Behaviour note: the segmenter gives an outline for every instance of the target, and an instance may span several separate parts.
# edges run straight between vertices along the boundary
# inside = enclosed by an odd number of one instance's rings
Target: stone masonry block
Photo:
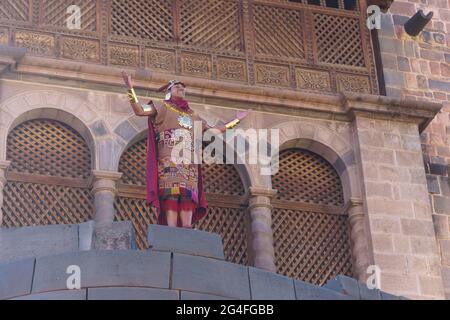
[[[352,300],[356,299],[351,296],[337,292],[337,291],[322,287],[315,286],[311,284],[301,281],[296,280],[294,282],[297,300]]]
[[[360,299],[360,295],[358,282],[354,279],[346,276],[339,275],[334,279],[327,282],[324,286],[326,288],[340,292],[340,293],[349,295],[357,299]]]
[[[18,228],[0,229],[0,261],[5,262],[27,258],[45,256],[45,255],[77,251],[78,249],[78,225],[49,225],[45,226],[34,226]]]
[[[144,286],[162,288],[169,288],[170,254],[168,253],[156,252],[152,253],[129,250],[109,250],[99,251],[91,250],[72,253],[37,258],[32,292],[36,293],[45,291],[60,290],[66,289],[66,281],[69,275],[66,272],[68,266],[75,265],[80,267],[81,275],[81,288],[104,286]]]
[[[173,259],[172,284],[172,289],[176,289],[199,292],[240,299],[250,299],[250,292],[248,268],[243,266],[215,259],[174,253]]]
[[[133,226],[131,221],[123,221],[121,222],[99,223],[95,225],[93,236],[93,248],[99,250],[123,250],[136,249],[135,235]]]
[[[358,281],[360,299],[363,300],[381,300],[381,297],[380,290],[375,288],[371,289],[365,284]]]
[[[19,296],[29,294],[31,290],[33,276],[35,263],[35,259],[26,259],[17,261],[0,265],[0,300]]]
[[[295,300],[295,296],[294,283],[292,279],[284,276],[262,270],[257,268],[249,267],[250,286],[251,286],[252,299],[257,300]]]
[[[179,292],[175,290],[161,289],[150,288],[128,287],[103,287],[101,288],[88,288],[88,300],[179,300]]]
[[[22,296],[11,300],[86,300],[86,289],[81,289],[83,290],[67,290],[47,292]]]
[[[205,294],[192,292],[186,291],[181,291],[181,296],[180,300],[233,300],[230,298],[228,298],[215,295]]]
[[[149,249],[153,251],[168,251],[214,258],[224,260],[223,244],[219,235],[213,233],[201,231],[182,228],[175,228],[157,225],[149,225],[148,230],[148,239]]]

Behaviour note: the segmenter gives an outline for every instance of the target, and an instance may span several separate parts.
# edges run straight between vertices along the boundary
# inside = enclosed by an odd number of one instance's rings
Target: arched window
[[[231,165],[214,164],[214,165],[202,165],[202,173],[204,184],[204,189],[208,205],[208,211],[206,217],[197,223],[195,227],[200,230],[217,233],[221,236],[224,244],[225,258],[229,261],[242,264],[248,264],[247,249],[247,239],[245,214],[246,206],[246,200],[244,188],[237,170]],[[145,205],[146,192],[145,188],[146,182],[146,137],[127,149],[122,156],[119,163],[119,172],[123,173],[121,180],[118,184],[119,195],[116,199],[115,205],[117,213],[115,219],[120,221],[131,220],[135,228],[138,249],[147,249],[147,224],[156,224],[156,213]]]
[[[276,265],[279,273],[318,285],[322,284],[340,274],[352,276],[352,262],[349,232],[348,216],[344,210],[343,193],[340,178],[332,166],[320,156],[306,150],[298,149],[290,149],[280,152],[279,165],[279,171],[272,178],[272,187],[279,191],[272,203],[274,207],[272,216]]]
[[[90,190],[89,179],[91,172],[91,154],[88,146],[80,134],[70,127],[58,121],[45,119],[26,121],[14,128],[9,134],[7,140],[7,160],[12,161],[7,173],[7,181],[4,191],[3,216],[2,227],[19,227],[37,225],[62,224],[73,224],[85,222],[93,217],[93,197]]]

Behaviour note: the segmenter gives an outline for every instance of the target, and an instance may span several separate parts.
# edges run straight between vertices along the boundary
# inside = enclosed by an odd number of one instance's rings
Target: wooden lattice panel
[[[305,54],[304,43],[304,38],[301,20],[301,11],[292,9],[276,7],[258,4],[254,4],[254,23],[256,50],[257,54],[264,55],[300,58],[304,58]]]
[[[113,35],[141,38],[156,41],[173,41],[173,16],[172,9],[174,0],[148,0],[144,1],[138,0],[113,0],[112,5],[111,30]]]
[[[144,250],[148,248],[147,233],[149,223],[150,224],[156,224],[156,214],[145,204],[146,200],[144,199],[123,197],[116,197],[115,206],[116,212],[115,221],[131,221],[133,225],[135,231],[136,237],[136,244],[139,249]]]
[[[280,200],[297,201],[308,203],[330,205],[340,206],[344,204],[343,195],[340,179],[337,173],[331,165],[321,157],[309,151],[298,149],[290,149],[280,152],[279,159],[279,169],[276,175],[272,176],[272,185],[274,189],[278,190],[276,198]]]
[[[71,128],[59,122],[45,119],[26,121],[15,128],[8,136],[7,143],[7,159],[12,161],[8,171],[15,172],[74,178],[86,178],[90,176],[91,157],[90,151],[81,135]]]
[[[202,169],[204,189],[206,193],[210,193],[226,195],[244,195],[245,191],[242,182],[238,173],[236,169],[233,165],[217,164],[207,165],[206,164],[202,165]]]
[[[208,212],[205,218],[195,225],[200,230],[216,233],[220,235],[223,241],[225,258],[228,261],[244,265],[248,265],[248,263],[246,229],[245,214],[245,208],[235,208],[216,206],[208,206]]]
[[[203,46],[221,50],[234,51],[241,51],[242,47],[241,40],[241,18],[239,12],[239,8],[238,1],[234,0],[182,0],[181,5],[180,16],[181,40],[184,44]]]
[[[43,24],[55,26],[60,27],[67,27],[66,19],[70,16],[67,13],[67,8],[71,5],[76,5],[80,8],[81,14],[81,30],[92,31],[96,31],[97,19],[97,0],[45,0],[43,6],[43,16],[41,20]]]
[[[318,62],[325,63],[353,66],[358,67],[365,67],[365,63],[363,47],[360,29],[360,22],[359,18],[347,17],[318,13],[314,13],[314,23],[315,37],[317,45]]]
[[[329,8],[349,10],[359,10],[359,1],[361,0],[272,0],[270,1],[277,2],[282,2],[287,3],[285,2],[296,3],[301,3],[307,5],[316,6],[320,6]]]
[[[146,186],[146,145],[147,139],[142,139],[128,148],[122,155],[119,164],[119,172],[122,172],[121,182],[125,184]]]
[[[48,184],[32,183],[25,183],[12,181],[8,181],[4,189],[4,201],[2,209],[3,215],[2,227],[18,227],[39,225],[60,224],[77,224],[93,219],[93,197],[89,188],[78,188]]]
[[[31,0],[0,0],[0,19],[4,19],[22,21],[30,21],[30,16]]]
[[[297,279],[318,285],[322,285],[339,275],[352,276],[352,261],[348,230],[348,221],[346,215],[337,215],[297,210],[290,210],[275,208],[272,214],[275,254],[275,262],[279,273]]]

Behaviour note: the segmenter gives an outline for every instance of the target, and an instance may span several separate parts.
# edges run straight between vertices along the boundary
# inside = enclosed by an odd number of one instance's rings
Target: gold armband
[[[128,96],[131,103],[138,103],[138,100],[135,92],[133,88],[132,88],[128,90]]]
[[[234,128],[240,121],[239,119],[235,119],[235,120],[228,122],[230,123],[225,124],[225,128],[228,129]]]
[[[142,105],[142,108],[144,112],[146,112],[151,111],[154,107],[153,103],[151,102],[148,104],[146,104]]]

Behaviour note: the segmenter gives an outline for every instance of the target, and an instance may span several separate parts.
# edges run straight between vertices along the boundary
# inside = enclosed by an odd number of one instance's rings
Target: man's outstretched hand
[[[131,75],[129,75],[126,71],[122,71],[122,76],[126,86],[130,89],[133,88],[132,82]]]

